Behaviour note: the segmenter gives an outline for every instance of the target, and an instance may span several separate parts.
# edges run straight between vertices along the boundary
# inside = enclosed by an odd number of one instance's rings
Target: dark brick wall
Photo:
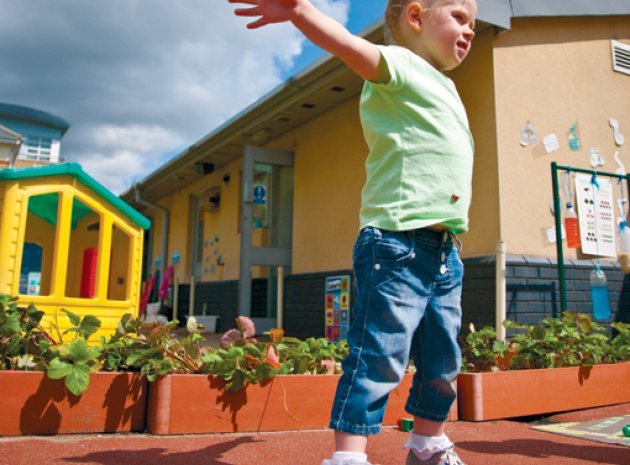
[[[203,306],[206,305],[206,314],[219,316],[217,332],[224,332],[235,327],[235,319],[237,315],[238,297],[238,280],[217,282],[205,282],[197,283],[195,287],[195,301],[194,314],[203,315]],[[262,279],[253,279],[252,284],[252,317],[264,317],[266,310],[267,289],[266,280]],[[181,325],[184,325],[189,311],[190,285],[180,285],[178,299],[178,319]]]
[[[531,324],[550,316],[557,317],[561,314],[557,262],[548,258],[508,256],[506,260],[506,292],[507,318],[515,322]],[[287,335],[303,338],[313,336],[324,337],[324,286],[326,277],[351,274],[350,269],[330,272],[286,276],[284,290],[284,327]],[[464,259],[465,270],[462,301],[463,315],[462,327],[465,332],[471,322],[478,328],[485,325],[494,326],[495,316],[495,256]],[[203,303],[207,304],[207,313],[220,316],[218,331],[222,332],[233,328],[236,315],[238,288],[237,280],[222,282],[200,283],[196,286],[195,313],[201,315]],[[566,260],[565,264],[568,310],[591,313],[589,275],[596,263],[590,260]],[[630,277],[622,273],[617,262],[602,262],[601,266],[607,276],[610,293],[612,316],[611,321],[622,321],[630,323]],[[264,316],[267,292],[266,280],[258,279],[253,281],[252,300],[252,316]],[[187,286],[179,286],[180,314],[186,315],[188,310]],[[354,303],[354,291],[350,301]]]
[[[508,256],[506,260],[506,292],[507,318],[516,322],[529,324],[537,323],[546,317],[559,317],[561,312],[557,260],[535,257]],[[478,327],[485,325],[494,326],[495,296],[495,257],[484,257],[464,260],[465,274],[462,302],[463,314],[463,325],[465,329],[471,321]],[[586,260],[566,260],[565,265],[565,278],[567,293],[567,305],[569,310],[587,313],[592,311],[589,279],[589,275],[596,265],[596,261]],[[607,275],[612,314],[611,321],[621,321],[630,322],[630,278],[622,273],[617,262],[601,262],[601,267]]]
[[[325,329],[324,313],[325,303],[325,277],[344,275],[351,275],[350,269],[332,272],[295,275],[286,276],[284,291],[284,323],[286,335],[303,338],[310,337],[325,337]],[[354,302],[354,293],[351,291],[351,303]]]

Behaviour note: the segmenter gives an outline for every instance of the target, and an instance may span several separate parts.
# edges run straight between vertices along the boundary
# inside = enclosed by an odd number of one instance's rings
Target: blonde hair
[[[397,42],[396,36],[398,31],[400,16],[406,6],[413,1],[417,1],[427,10],[439,3],[445,3],[452,0],[388,0],[387,6],[385,11],[384,20],[384,26],[385,44],[396,44]]]

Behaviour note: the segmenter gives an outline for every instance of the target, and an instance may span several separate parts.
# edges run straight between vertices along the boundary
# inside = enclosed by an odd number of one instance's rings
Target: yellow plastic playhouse
[[[41,167],[0,170],[0,293],[17,295],[21,304],[33,303],[45,313],[44,325],[55,323],[62,333],[69,325],[66,314],[59,310],[65,309],[80,315],[92,314],[102,321],[100,334],[111,334],[116,328],[120,317],[127,312],[138,316],[144,230],[150,228],[150,221],[89,176],[78,164],[71,163]]]

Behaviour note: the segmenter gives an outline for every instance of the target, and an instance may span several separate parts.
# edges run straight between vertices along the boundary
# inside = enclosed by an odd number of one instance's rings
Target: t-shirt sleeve
[[[380,83],[371,83],[375,86],[390,90],[398,88],[407,81],[407,74],[411,68],[411,64],[409,58],[409,51],[401,47],[388,46],[384,45],[377,45],[382,58],[384,61],[390,76],[390,80],[388,82]]]

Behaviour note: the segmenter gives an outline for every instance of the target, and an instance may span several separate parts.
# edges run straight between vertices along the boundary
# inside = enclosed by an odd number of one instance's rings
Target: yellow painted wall
[[[205,213],[204,242],[203,263],[201,281],[230,280],[238,279],[240,252],[239,214],[240,178],[241,161],[239,160],[219,168],[214,172],[205,176],[188,187],[160,200],[159,204],[168,208],[170,213],[167,258],[167,264],[171,265],[174,252],[179,252],[181,262],[175,266],[175,278],[181,283],[189,283],[193,270],[193,252],[192,248],[194,203],[195,196],[206,198],[209,190],[218,187],[221,191],[221,205],[217,211]],[[154,262],[157,257],[162,255],[161,242],[162,214],[158,212],[150,212],[145,209],[145,213],[151,213],[154,223],[152,229]],[[228,183],[223,182],[224,175],[229,175],[230,179]],[[219,255],[224,263],[221,267],[218,263]],[[215,270],[212,274],[212,264]]]
[[[367,147],[363,139],[359,118],[358,100],[353,98],[299,128],[295,133],[295,175],[293,253],[293,266],[291,272],[295,274],[347,269],[351,268],[352,248],[358,232],[361,189],[365,180],[364,164],[367,154]]]
[[[494,95],[493,55],[494,29],[489,28],[477,35],[470,54],[461,66],[448,74],[455,82],[467,112],[470,126],[475,143],[472,201],[469,213],[469,231],[461,237],[463,244],[462,257],[482,256],[493,254],[496,248],[496,242],[500,236],[499,227],[500,209],[501,201],[498,194],[499,188],[499,181],[497,165],[496,113]]]
[[[601,170],[614,172],[618,168],[611,157],[616,149],[613,140],[613,133],[608,121],[611,116],[618,119],[623,130],[630,136],[630,76],[612,71],[610,38],[630,44],[630,17],[601,18],[521,19],[513,21],[511,30],[497,36],[494,57],[495,66],[500,185],[500,196],[502,208],[501,226],[508,253],[555,257],[555,246],[547,242],[545,230],[555,224],[549,206],[552,199],[550,164],[553,160],[560,164],[590,169],[586,152],[591,147],[599,147],[607,163]],[[519,144],[519,129],[530,120],[537,131],[539,143],[523,149]],[[568,149],[567,136],[570,126],[579,123],[583,149],[576,153]],[[550,155],[545,154],[542,142],[542,137],[553,132],[557,134],[562,149]],[[622,159],[630,170],[630,144],[626,143],[620,150]]]

